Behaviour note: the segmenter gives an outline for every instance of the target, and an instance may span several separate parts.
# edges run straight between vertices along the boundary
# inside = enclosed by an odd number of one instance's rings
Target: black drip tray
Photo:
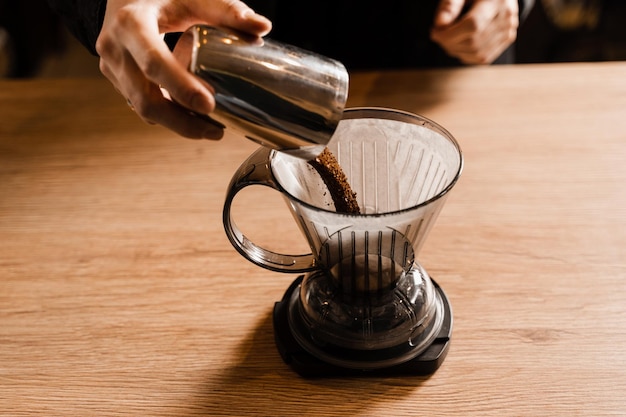
[[[273,315],[274,334],[277,348],[284,362],[300,375],[304,377],[360,376],[418,375],[429,375],[435,372],[444,361],[449,347],[452,330],[452,311],[446,295],[436,282],[433,283],[443,302],[444,319],[440,332],[432,343],[426,350],[416,357],[400,364],[385,368],[370,369],[366,370],[346,368],[325,362],[310,354],[301,347],[292,334],[288,322],[288,306],[292,293],[299,290],[300,284],[304,276],[299,276],[292,284],[286,292],[282,300],[275,304]]]

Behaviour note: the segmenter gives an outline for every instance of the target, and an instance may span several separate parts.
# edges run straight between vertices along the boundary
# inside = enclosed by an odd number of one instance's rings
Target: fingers
[[[440,27],[435,26],[431,32],[431,39],[440,45],[450,55],[456,57],[466,64],[487,64],[493,62],[516,39],[519,20],[517,1],[513,0],[477,0],[467,12],[448,26]]]
[[[141,119],[150,124],[159,124],[177,133],[183,137],[197,139],[201,138],[210,139],[220,139],[223,135],[223,127],[218,125],[207,118],[200,118],[183,107],[176,104],[164,96],[160,88],[147,80],[138,68],[128,68],[117,75],[109,70],[101,61],[101,69],[118,91],[126,98],[129,105]],[[123,92],[128,85],[134,87],[126,93]]]
[[[439,4],[435,13],[434,24],[435,27],[441,27],[446,26],[450,24],[456,20],[460,15],[462,11],[464,5],[466,1],[464,0],[442,0]]]
[[[185,137],[219,139],[222,134],[221,129],[204,120],[192,116],[187,108],[201,114],[209,114],[214,108],[214,98],[199,80],[194,77],[181,65],[177,63],[155,28],[156,24],[141,21],[137,18],[148,13],[148,9],[132,8],[123,8],[116,12],[114,24],[103,29],[96,45],[97,50],[101,57],[100,68],[103,74],[110,80],[117,90],[129,100],[137,114],[147,123],[163,125]],[[165,98],[161,92],[160,86],[172,91],[171,95],[182,107]]]
[[[211,93],[202,82],[188,72],[175,58],[164,42],[155,25],[147,25],[142,22],[137,22],[131,17],[128,23],[120,26],[117,31],[118,40],[125,45],[129,61],[133,62],[146,79],[156,85],[166,89],[174,101],[187,108],[201,114],[207,114],[213,111],[215,106],[214,98]]]
[[[149,123],[158,123],[186,137],[218,139],[223,135],[223,128],[206,117],[197,117],[192,114],[207,115],[215,109],[215,102],[210,86],[191,74],[185,66],[176,59],[162,39],[165,32],[183,31],[198,23],[226,26],[258,36],[266,34],[271,28],[271,22],[253,11],[240,0],[109,0],[101,32],[96,45],[96,49],[101,58],[100,69],[122,95],[131,103],[133,108],[142,119]],[[167,91],[167,98],[162,93],[162,89]]]
[[[270,32],[272,26],[271,21],[255,12],[243,2],[238,0],[186,0],[183,8],[179,2],[165,1],[160,12],[159,19],[162,32],[183,31],[195,24],[207,24],[232,28],[252,35],[263,36]]]
[[[218,6],[211,9],[211,13],[217,13],[217,22],[221,25],[246,32],[253,35],[262,36],[266,35],[272,28],[271,22],[266,18],[257,14],[243,2],[238,0],[226,0],[218,2]]]

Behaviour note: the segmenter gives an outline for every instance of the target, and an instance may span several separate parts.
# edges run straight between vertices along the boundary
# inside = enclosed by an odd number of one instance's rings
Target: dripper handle
[[[270,161],[273,150],[265,148],[261,148],[251,155],[236,171],[229,185],[223,211],[223,222],[226,234],[231,243],[240,254],[253,263],[267,269],[278,272],[293,273],[301,273],[316,269],[314,254],[289,255],[274,252],[259,246],[246,237],[238,228],[232,216],[231,207],[234,199],[238,192],[248,186],[255,185],[267,186],[281,192],[281,188],[274,179],[271,172]]]

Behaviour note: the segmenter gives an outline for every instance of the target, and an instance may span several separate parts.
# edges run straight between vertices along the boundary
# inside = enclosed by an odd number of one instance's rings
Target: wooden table
[[[0,81],[0,415],[93,416],[105,415],[162,416],[222,415],[377,416],[617,416],[626,412],[626,62],[472,68],[428,71],[353,74],[349,105],[389,106],[422,114],[447,127],[462,145],[467,166],[418,258],[449,296],[455,313],[452,343],[447,359],[433,376],[302,379],[283,363],[274,345],[271,317],[273,305],[296,277],[267,271],[244,260],[229,244],[220,223],[225,190],[234,170],[257,145],[230,135],[220,142],[184,140],[158,126],[147,126],[133,114],[105,80]],[[278,250],[306,248],[277,193],[253,188],[238,195],[240,227],[251,237]]]

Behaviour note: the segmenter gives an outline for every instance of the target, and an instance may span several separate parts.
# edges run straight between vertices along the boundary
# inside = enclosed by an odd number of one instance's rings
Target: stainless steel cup
[[[292,46],[267,39],[254,38],[234,32],[197,24],[184,33],[175,49],[176,56],[189,66],[189,70],[213,86],[217,109],[209,116],[227,127],[236,130],[246,137],[269,148],[287,152],[299,158],[311,159],[318,155],[329,141],[341,119],[347,98],[349,78],[346,68],[340,62]]]

